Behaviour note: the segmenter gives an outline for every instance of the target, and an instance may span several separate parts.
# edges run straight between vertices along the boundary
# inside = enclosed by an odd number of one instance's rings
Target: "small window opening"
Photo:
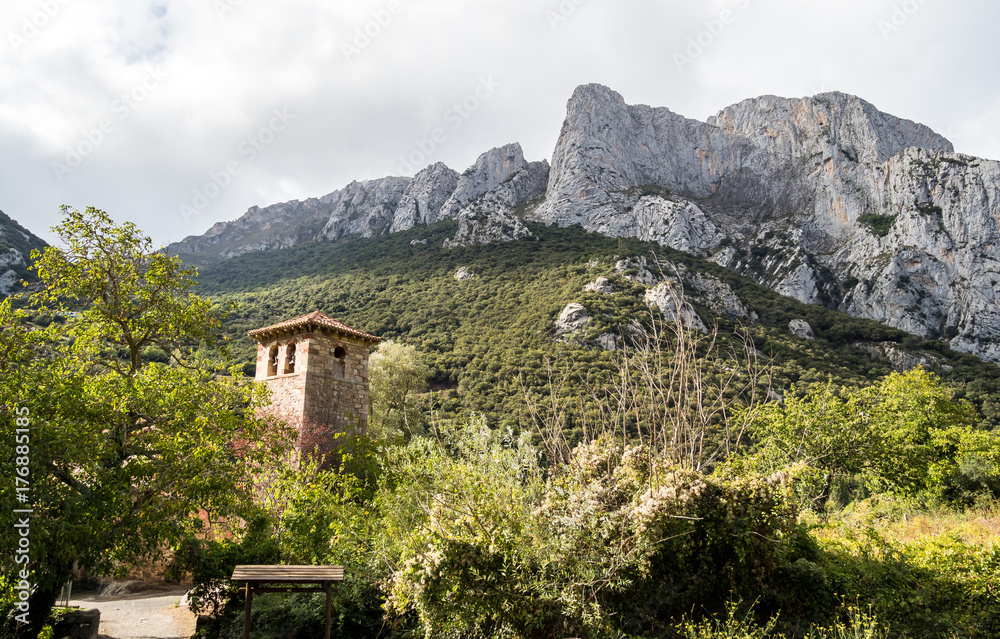
[[[344,377],[345,373],[345,368],[346,350],[339,345],[334,351],[333,374],[338,377]]]
[[[295,344],[289,344],[286,348],[284,374],[290,374],[295,372],[296,361],[295,360],[296,349]]]
[[[278,346],[275,345],[270,348],[267,359],[267,363],[266,376],[273,376],[277,375],[278,367]]]

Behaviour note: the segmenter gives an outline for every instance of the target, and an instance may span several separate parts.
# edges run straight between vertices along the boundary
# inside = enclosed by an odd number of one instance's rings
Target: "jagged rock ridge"
[[[688,119],[661,108],[626,104],[620,95],[601,85],[579,86],[568,104],[567,117],[554,153],[546,201],[533,212],[532,219],[558,225],[577,224],[608,235],[640,237],[704,256],[803,302],[825,304],[927,337],[946,337],[953,348],[1000,361],[1000,309],[997,305],[1000,257],[1000,163],[954,153],[952,144],[926,126],[880,112],[868,102],[842,93],[827,93],[800,100],[763,96],[731,106],[704,122]]]
[[[353,236],[370,237],[389,232],[397,232],[447,219],[459,219],[460,229],[453,242],[457,244],[520,239],[531,234],[518,217],[527,203],[541,200],[547,186],[548,161],[526,162],[520,144],[514,143],[485,152],[462,176],[442,163],[430,165],[411,178],[392,176],[374,180],[356,181],[323,197],[277,204],[263,208],[254,207],[236,221],[217,223],[203,236],[191,236],[168,247],[169,252],[182,255],[190,262],[196,264],[231,258],[248,252],[288,247],[310,241],[337,240]]]
[[[954,348],[1000,362],[1000,227],[1000,163],[955,153],[952,144],[926,126],[884,113],[858,97],[836,92],[798,99],[765,96],[741,101],[701,123],[661,108],[626,104],[621,95],[601,85],[583,85],[573,93],[551,163],[525,161],[518,144],[490,150],[461,176],[442,164],[431,165],[412,178],[393,177],[355,183],[322,198],[252,209],[237,221],[216,225],[204,237],[188,238],[169,249],[198,262],[305,242],[400,231],[444,219],[458,219],[460,229],[449,245],[520,239],[531,235],[522,220],[583,227],[607,235],[637,237],[703,256],[803,302],[820,303],[924,336],[946,338]]]

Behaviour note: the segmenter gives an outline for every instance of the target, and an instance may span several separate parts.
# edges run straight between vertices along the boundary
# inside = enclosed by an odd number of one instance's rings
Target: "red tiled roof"
[[[290,332],[300,327],[309,330],[313,327],[324,328],[372,342],[380,341],[380,338],[351,327],[318,311],[317,311],[270,326],[249,331],[248,336],[254,339],[262,339],[274,334]]]

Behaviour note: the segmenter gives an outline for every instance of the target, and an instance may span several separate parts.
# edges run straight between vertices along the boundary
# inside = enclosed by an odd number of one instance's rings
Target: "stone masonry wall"
[[[303,333],[298,335],[262,342],[258,348],[256,379],[265,382],[271,391],[271,412],[296,428],[299,434],[297,445],[300,450],[318,447],[325,452],[333,448],[333,433],[366,429],[369,399],[368,382],[368,368],[369,348],[366,343],[344,336],[335,336],[318,333]],[[293,373],[285,373],[287,345],[295,343],[295,369]],[[271,349],[276,344],[278,348],[277,375],[268,376],[268,359]],[[343,349],[341,358],[336,356],[338,349]]]

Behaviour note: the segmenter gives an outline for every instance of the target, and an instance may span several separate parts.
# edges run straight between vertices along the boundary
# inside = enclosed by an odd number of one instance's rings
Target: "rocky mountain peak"
[[[354,183],[321,198],[251,209],[242,218],[170,247],[196,259],[221,259],[244,252],[315,241],[399,231],[445,219],[458,219],[458,232],[446,245],[508,241],[532,236],[524,221],[573,226],[615,237],[636,237],[702,256],[802,302],[823,304],[924,336],[945,338],[957,349],[1000,362],[1000,204],[1000,163],[957,154],[949,141],[924,125],[883,112],[859,97],[834,91],[800,99],[766,95],[732,104],[702,123],[660,107],[627,104],[621,95],[604,85],[586,84],[573,91],[551,162],[526,162],[520,145],[512,143],[486,151],[461,175],[442,164],[431,165],[412,178],[391,177]]]
[[[716,116],[708,118],[707,123],[720,128],[728,134],[746,137],[758,147],[780,152],[790,157],[808,157],[815,153],[821,153],[831,144],[854,161],[870,165],[883,162],[910,147],[922,148],[942,152],[954,152],[953,144],[926,126],[881,112],[872,104],[856,96],[840,92],[829,92],[806,98],[790,99],[769,95],[745,100],[721,110]]]
[[[459,179],[456,188],[442,208],[442,218],[455,218],[461,210],[475,200],[509,180],[517,173],[526,169],[529,164],[525,161],[520,143],[512,143],[500,147],[494,148],[480,155],[472,166],[467,169]]]

